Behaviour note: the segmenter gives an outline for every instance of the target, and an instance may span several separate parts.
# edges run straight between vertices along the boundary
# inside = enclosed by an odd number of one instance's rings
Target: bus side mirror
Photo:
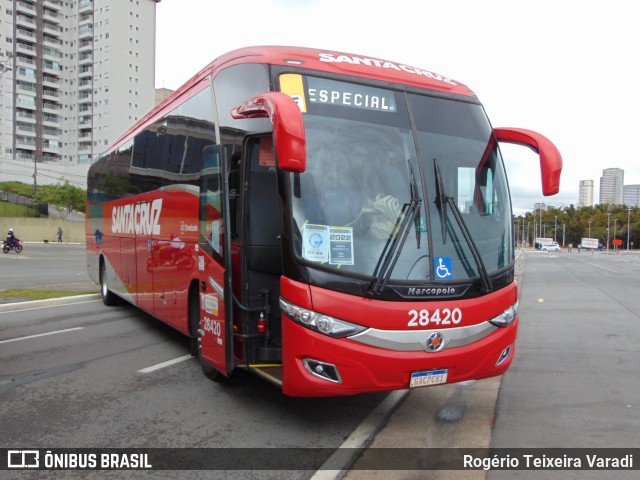
[[[494,131],[498,141],[520,145],[527,146],[540,155],[540,163],[543,195],[548,196],[557,194],[559,192],[561,171],[563,166],[561,155],[557,148],[551,141],[541,134],[529,130],[516,128],[495,128]]]
[[[286,171],[301,173],[306,170],[306,143],[304,127],[301,111],[293,99],[288,95],[278,92],[266,92],[252,98],[241,105],[231,110],[231,114],[234,119],[253,118],[269,118],[273,126],[273,134],[278,164],[280,168]]]

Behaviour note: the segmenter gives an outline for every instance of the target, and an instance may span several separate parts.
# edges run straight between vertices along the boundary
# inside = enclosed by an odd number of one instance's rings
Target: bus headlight
[[[280,298],[279,302],[281,310],[287,317],[299,324],[317,332],[336,338],[344,337],[356,334],[366,330],[366,327],[348,322],[340,319],[306,309],[300,307]]]
[[[517,318],[518,302],[509,307],[503,312],[489,321],[492,324],[498,327],[504,327],[508,326]]]

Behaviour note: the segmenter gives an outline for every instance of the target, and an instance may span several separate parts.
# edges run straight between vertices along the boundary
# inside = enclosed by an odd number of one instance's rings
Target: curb
[[[86,302],[96,300],[101,298],[100,294],[89,294],[85,295],[81,295],[55,298],[51,299],[21,302],[9,303],[0,305],[0,313],[25,310],[36,308],[47,308],[47,307]]]

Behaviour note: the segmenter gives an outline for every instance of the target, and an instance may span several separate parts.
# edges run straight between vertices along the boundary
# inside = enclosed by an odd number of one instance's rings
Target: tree
[[[581,239],[587,237],[598,239],[602,244],[606,246],[608,236],[610,243],[614,238],[623,240],[623,245],[626,250],[627,232],[631,248],[638,248],[640,244],[640,208],[634,207],[630,208],[622,205],[611,205],[605,204],[592,207],[584,207],[576,208],[572,205],[568,207],[560,209],[552,207],[542,213],[542,223],[540,219],[540,210],[536,211],[536,216],[535,220],[537,225],[543,224],[547,236],[553,236],[553,227],[557,226],[556,234],[559,242],[563,241],[561,236],[564,232],[565,245],[571,244],[576,245],[581,244]],[[524,216],[515,218],[519,225],[533,226],[534,217],[533,212],[526,212]],[[530,230],[528,238],[531,245],[533,241],[533,230]],[[525,229],[525,239],[527,234],[527,229]],[[609,227],[609,235],[606,234]]]
[[[65,219],[70,214],[72,210],[84,210],[86,196],[86,192],[82,189],[70,185],[68,181],[65,181],[64,185],[59,184],[55,187],[47,188],[43,194],[41,201],[46,202],[52,205],[61,219]]]

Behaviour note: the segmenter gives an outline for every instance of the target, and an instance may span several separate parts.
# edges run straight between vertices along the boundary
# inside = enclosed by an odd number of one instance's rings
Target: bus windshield
[[[296,254],[311,268],[331,269],[334,273],[375,279],[382,276],[392,283],[461,282],[490,276],[513,263],[510,198],[503,163],[490,125],[480,104],[300,75],[295,97],[303,113],[307,143],[307,170],[303,173],[289,175]],[[281,90],[291,89],[289,81]]]

